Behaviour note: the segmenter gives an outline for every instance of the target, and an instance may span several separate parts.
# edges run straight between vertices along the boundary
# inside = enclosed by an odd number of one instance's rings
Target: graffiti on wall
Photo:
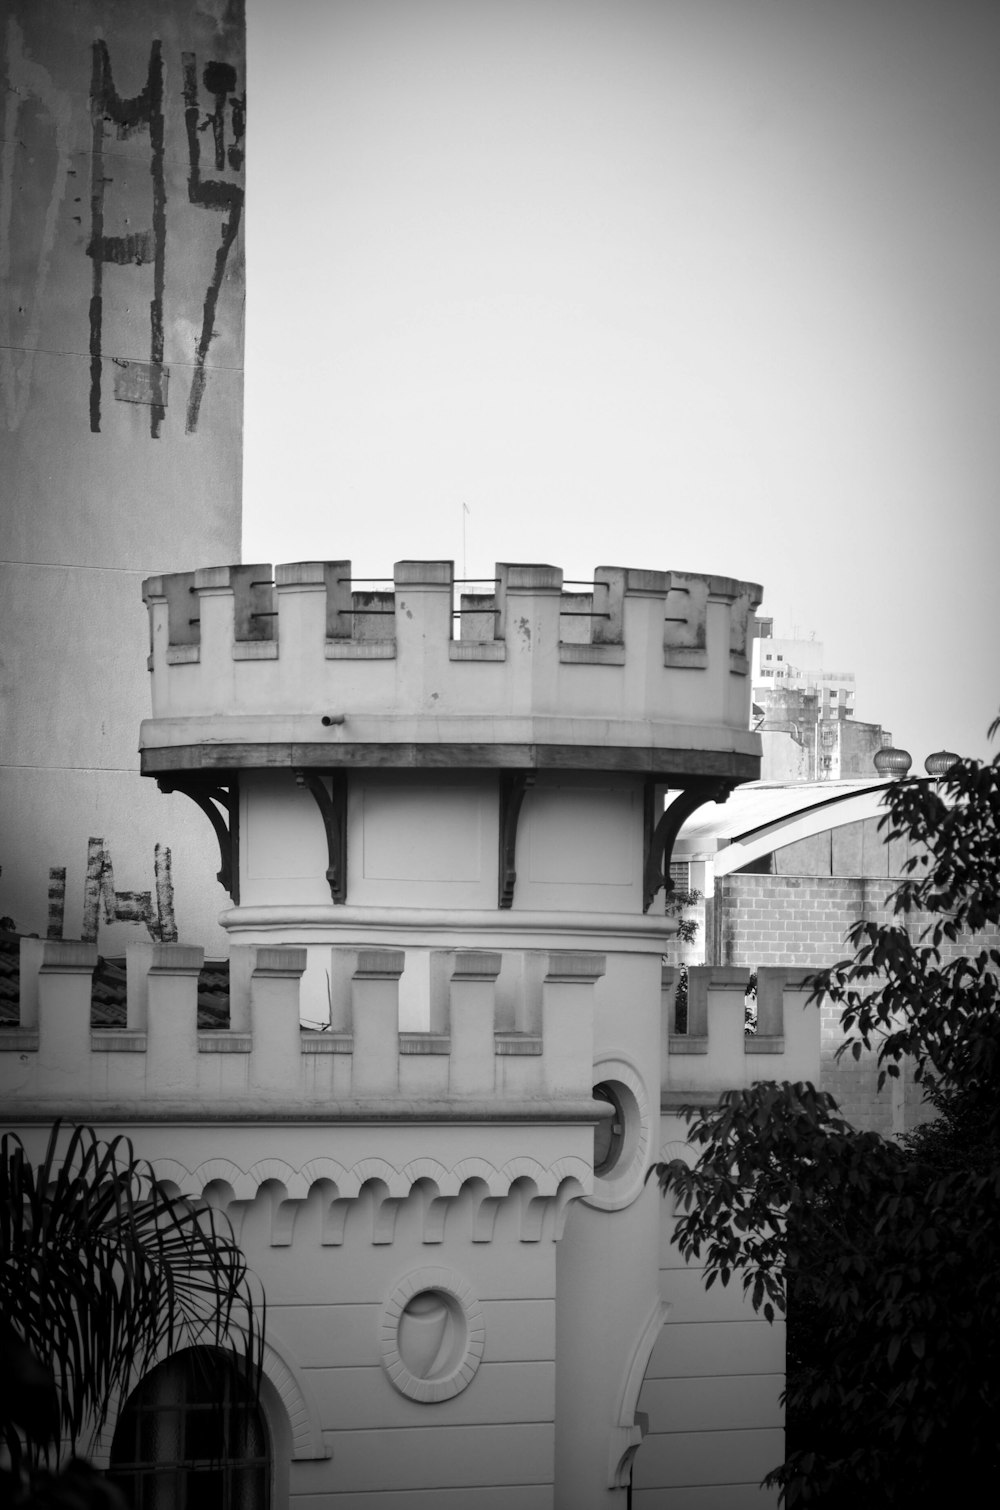
[[[101,40],[93,44],[93,67],[90,96],[93,128],[90,199],[91,233],[86,250],[92,261],[92,289],[90,308],[90,431],[100,432],[103,359],[102,347],[105,269],[107,264],[153,265],[153,295],[150,306],[150,348],[149,375],[153,391],[150,406],[150,434],[158,438],[165,411],[163,387],[163,299],[166,245],[166,196],[164,178],[163,68],[160,42],[152,43],[146,86],[136,97],[122,98],[115,89],[107,43]],[[104,147],[109,125],[115,126],[119,139],[125,139],[144,128],[150,137],[151,225],[122,235],[107,235],[104,230],[107,188],[114,180],[106,171]]]
[[[208,62],[201,81],[213,100],[214,110],[201,119],[196,56],[186,52],[183,57],[185,116],[189,161],[188,195],[191,203],[227,215],[222,222],[220,243],[204,301],[202,326],[187,407],[186,429],[189,434],[196,430],[205,382],[205,364],[213,334],[217,303],[229,255],[239,229],[244,198],[244,188],[230,181],[203,177],[201,172],[199,135],[211,127],[214,150],[214,166],[217,171],[229,167],[238,171],[244,162],[245,96],[236,95],[236,70],[228,63]],[[226,115],[228,109],[231,141],[226,145]]]
[[[150,356],[147,370],[137,370],[140,364],[118,361],[122,376],[116,378],[115,397],[150,406],[150,436],[158,439],[165,416],[169,374],[164,365],[164,295],[167,243],[166,228],[164,68],[160,41],[151,44],[146,84],[139,94],[125,99],[116,91],[107,42],[94,42],[90,100],[92,120],[91,234],[86,250],[93,263],[90,315],[90,429],[99,433],[101,426],[105,270],[111,265],[152,265],[153,284],[150,311]],[[206,362],[214,334],[217,305],[230,253],[239,232],[244,200],[244,188],[233,181],[202,173],[201,137],[210,131],[214,171],[240,171],[243,165],[246,110],[245,94],[237,93],[237,73],[232,63],[208,61],[199,75],[196,53],[184,52],[180,58],[188,171],[187,194],[189,205],[222,215],[220,239],[206,287],[186,409],[185,432],[197,431],[206,378]],[[149,133],[150,225],[118,235],[105,234],[107,187],[114,180],[105,172],[105,145],[113,128],[119,140],[141,131]],[[202,109],[202,90],[211,109]]]
[[[144,924],[154,942],[176,943],[178,936],[174,913],[170,848],[157,843],[154,853],[154,888],[150,891],[116,890],[112,860],[108,847],[103,838],[91,837],[88,843],[81,939],[96,944],[100,922],[130,922]],[[66,894],[66,867],[55,867],[49,870],[47,937],[63,938]]]
[[[198,430],[224,284],[234,271],[234,254],[243,217],[246,101],[236,64],[218,60],[210,43],[200,53],[156,38],[136,51],[100,38],[85,51],[60,52],[60,28],[53,27],[51,50],[34,58],[17,17],[6,17],[0,74],[0,279],[7,293],[0,301],[0,381],[5,429],[17,431],[28,410],[37,355],[48,350],[84,357],[80,394],[91,433],[101,433],[108,398],[148,407],[150,436],[160,438],[172,399],[167,348],[175,358],[174,385],[183,384],[177,422],[190,435]],[[67,289],[85,321],[77,339],[54,338],[46,324]],[[126,71],[131,77],[131,93],[118,88]]]

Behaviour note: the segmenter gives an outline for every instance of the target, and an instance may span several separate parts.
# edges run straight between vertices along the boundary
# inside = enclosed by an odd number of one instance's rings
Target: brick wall
[[[845,930],[858,918],[887,920],[886,898],[895,883],[884,878],[813,877],[731,874],[717,878],[714,896],[707,905],[706,928],[706,961],[717,965],[802,965],[819,968],[846,957]]]
[[[850,956],[846,931],[857,918],[882,923],[893,919],[886,900],[899,881],[888,877],[797,876],[737,873],[716,878],[714,896],[706,905],[705,956],[707,964],[745,966],[749,974],[762,965],[788,965],[819,969]],[[827,1003],[822,1010],[822,1087],[835,1097],[842,1112],[857,1127],[885,1134],[916,1126],[930,1115],[910,1069],[900,1086],[889,1082],[878,1092],[875,1053],[835,1058],[843,1037],[837,1008]],[[946,958],[988,947],[1000,947],[1000,929],[941,948]],[[914,913],[910,924],[917,935],[930,919]]]

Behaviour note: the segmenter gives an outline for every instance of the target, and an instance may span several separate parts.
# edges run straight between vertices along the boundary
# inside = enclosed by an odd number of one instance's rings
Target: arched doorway
[[[133,1510],[271,1510],[271,1445],[264,1415],[231,1359],[212,1348],[191,1348],[175,1354],[149,1372],[129,1398],[117,1421],[107,1476],[122,1488]]]

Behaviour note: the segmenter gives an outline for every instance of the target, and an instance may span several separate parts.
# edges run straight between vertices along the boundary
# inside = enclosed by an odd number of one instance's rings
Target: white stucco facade
[[[154,717],[143,726],[142,769],[212,812],[233,905],[221,917],[232,943],[229,1027],[197,1029],[198,948],[150,943],[130,950],[128,1027],[94,1032],[88,1002],[95,947],[61,941],[24,941],[21,1026],[0,1036],[3,1115],[36,1141],[56,1113],[130,1135],[164,1180],[225,1208],[268,1300],[268,1373],[262,1400],[271,1439],[274,1506],[588,1509],[632,1503],[723,1510],[774,1503],[757,1484],[782,1458],[783,1339],[730,1290],[708,1292],[670,1243],[673,1213],[645,1178],[652,1163],[684,1151],[680,1106],[756,1078],[816,1078],[819,1013],[803,1013],[800,972],[772,972],[765,1026],[745,1040],[742,997],[724,972],[693,971],[689,1030],[673,1031],[673,977],[661,960],[673,928],[650,884],[671,843],[658,815],[670,787],[691,803],[754,774],[758,746],[748,732],[747,630],[759,589],[725,579],[598,568],[591,596],[569,615],[556,568],[499,566],[493,602],[464,603],[469,632],[453,634],[451,563],[399,563],[392,593],[345,597],[348,562],[216,571],[150,582]]]

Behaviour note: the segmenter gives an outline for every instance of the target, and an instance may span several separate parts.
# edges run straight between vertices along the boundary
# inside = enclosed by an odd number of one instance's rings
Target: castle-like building
[[[259,1408],[205,1452],[190,1352],[163,1359],[117,1407],[92,1453],[143,1507],[199,1503],[259,1510],[583,1510],[608,1505],[730,1510],[773,1503],[757,1484],[782,1458],[783,1339],[731,1289],[709,1291],[671,1245],[672,1211],[645,1178],[652,1163],[685,1150],[678,1107],[756,1078],[817,1078],[820,1026],[795,969],[760,970],[756,1037],[743,1036],[745,970],[691,970],[684,1023],[676,1023],[662,887],[678,827],[701,803],[759,775],[760,737],[750,731],[749,656],[759,589],[722,577],[601,567],[582,585],[549,566],[499,566],[490,591],[461,594],[448,562],[400,562],[384,592],[359,592],[348,561],[181,569],[239,557],[244,292],[245,28],[241,1],[12,0],[2,63],[10,138],[0,168],[10,299],[0,307],[0,411],[9,502],[0,546],[4,643],[10,665],[0,752],[0,916],[21,935],[17,1021],[0,1024],[0,1120],[37,1152],[56,1117],[130,1137],[167,1186],[225,1210],[267,1299],[267,1345]],[[93,1013],[99,937],[103,954],[127,954],[127,1018],[114,1027]],[[227,1017],[198,1026],[204,950],[230,954]],[[147,579],[153,716],[134,740],[146,698],[140,581]]]
[[[757,1035],[743,1035],[745,971],[692,970],[684,1032],[673,1022],[673,974],[661,961],[676,924],[663,912],[662,887],[682,817],[758,772],[759,742],[749,730],[748,642],[760,589],[724,577],[603,567],[571,592],[554,566],[499,564],[491,592],[458,594],[450,561],[400,561],[385,592],[356,591],[348,561],[210,568],[146,580],[153,713],[140,732],[143,774],[200,806],[215,831],[231,949],[229,1025],[198,1030],[199,947],[151,941],[129,948],[127,1026],[92,1029],[89,993],[97,946],[59,939],[23,939],[20,1025],[0,1032],[0,1092],[4,1118],[34,1146],[57,1115],[128,1135],[169,1185],[225,1209],[268,1301],[265,1373],[255,1438],[228,1444],[221,1471],[246,1506],[572,1510],[631,1504],[693,1510],[774,1503],[758,1482],[782,1457],[783,1336],[746,1306],[739,1286],[709,1291],[669,1242],[674,1215],[647,1176],[653,1162],[685,1151],[680,1106],[757,1079],[817,1079],[820,1027],[797,970],[761,970]],[[164,1495],[199,1469],[185,1446],[185,1374],[176,1357],[139,1382],[94,1450],[129,1485]],[[137,1409],[172,1429],[135,1435]]]

